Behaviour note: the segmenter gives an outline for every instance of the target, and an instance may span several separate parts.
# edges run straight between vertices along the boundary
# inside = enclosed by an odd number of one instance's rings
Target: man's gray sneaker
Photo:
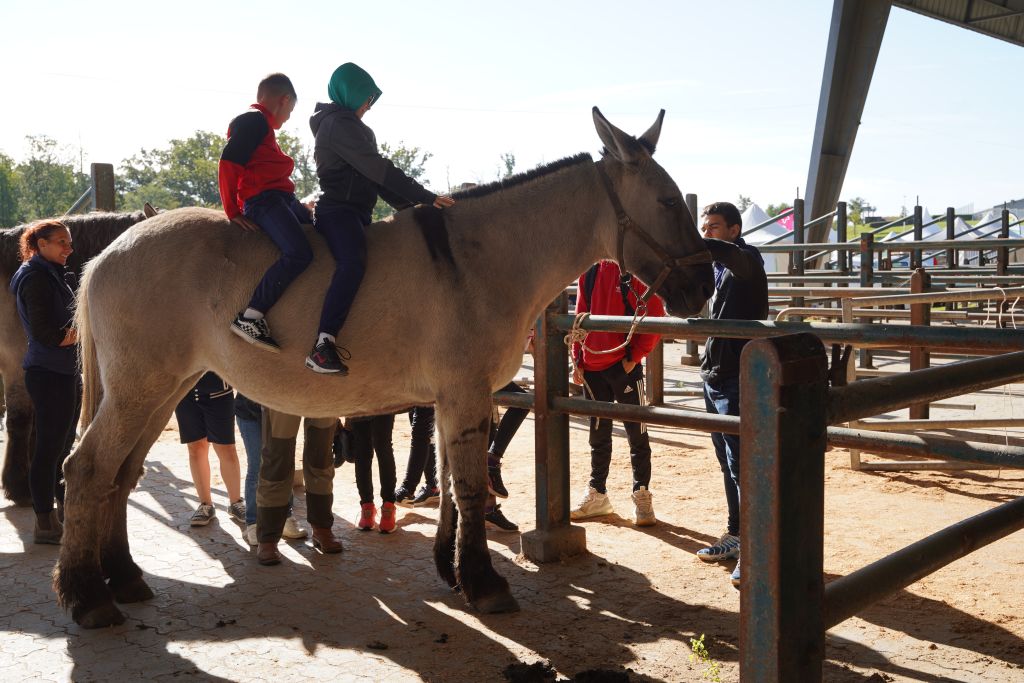
[[[265,318],[254,319],[247,318],[240,312],[231,324],[231,330],[243,339],[254,345],[276,353],[280,353],[280,345],[270,336],[269,327]]]
[[[239,500],[229,505],[228,509],[228,513],[231,518],[239,522],[245,522],[246,510],[244,500],[240,499]]]
[[[739,556],[740,548],[740,538],[725,532],[716,543],[708,547],[703,548],[697,551],[697,557],[702,560],[707,562],[720,561],[734,558]]]

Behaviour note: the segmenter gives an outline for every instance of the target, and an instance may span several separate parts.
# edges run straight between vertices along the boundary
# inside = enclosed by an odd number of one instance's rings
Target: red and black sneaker
[[[318,373],[325,374],[336,374],[343,376],[348,375],[348,368],[343,362],[336,346],[329,341],[324,341],[315,346],[305,361],[306,367]]]

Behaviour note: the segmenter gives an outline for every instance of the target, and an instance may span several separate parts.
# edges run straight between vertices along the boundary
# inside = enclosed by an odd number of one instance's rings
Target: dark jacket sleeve
[[[722,240],[705,238],[704,241],[712,256],[713,260],[722,264],[731,271],[734,277],[741,280],[746,280],[755,276],[759,270],[763,270],[763,265],[757,255],[749,251],[745,250],[730,242]]]
[[[37,273],[27,276],[21,285],[19,293],[23,301],[28,321],[29,331],[32,338],[45,346],[58,348],[66,336],[67,328],[58,326],[55,320],[53,305],[54,299],[53,285],[47,280],[47,275]]]

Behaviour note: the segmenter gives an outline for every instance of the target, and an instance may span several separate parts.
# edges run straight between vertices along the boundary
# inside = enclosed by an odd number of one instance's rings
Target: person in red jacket
[[[626,334],[595,331],[589,333],[583,345],[575,344],[573,350],[576,366],[574,382],[584,385],[588,399],[634,405],[644,405],[646,401],[642,361],[654,348],[660,339],[659,335],[635,334],[626,347],[611,352],[625,342]],[[643,296],[647,289],[643,283],[629,275],[623,283],[618,265],[613,261],[601,261],[579,278],[576,312],[589,312],[597,315],[632,316],[638,305],[637,295]],[[578,520],[611,514],[614,510],[605,489],[612,452],[612,420],[590,418],[591,474],[587,490],[570,514],[572,520]],[[633,481],[634,525],[649,526],[656,524],[650,489],[651,451],[646,426],[642,423],[624,422],[630,448]],[[651,296],[647,303],[647,316],[665,316],[664,305],[658,296]]]
[[[259,82],[256,103],[246,112],[234,118],[229,125],[227,143],[222,153],[218,169],[220,194],[225,213],[232,222],[245,230],[265,232],[281,251],[281,256],[266,272],[258,284],[246,309],[238,314],[231,325],[231,330],[248,342],[272,352],[280,352],[280,347],[271,335],[265,316],[290,284],[312,262],[313,254],[301,224],[313,222],[309,210],[298,201],[294,193],[295,187],[290,177],[294,168],[294,161],[280,149],[274,132],[289,120],[297,99],[294,87],[286,75],[274,72]]]

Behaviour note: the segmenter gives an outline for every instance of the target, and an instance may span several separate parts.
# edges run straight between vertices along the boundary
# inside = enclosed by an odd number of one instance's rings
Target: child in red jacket
[[[602,354],[593,352],[615,349],[625,341],[626,334],[594,331],[588,334],[584,345],[575,344],[573,350],[576,365],[575,382],[584,385],[588,399],[634,405],[645,405],[646,401],[642,362],[659,341],[659,335],[635,334],[626,348]],[[619,267],[614,261],[601,261],[579,278],[576,312],[589,312],[598,315],[632,316],[638,304],[636,295],[643,296],[648,289],[634,277],[630,281],[636,293],[622,289]],[[612,421],[608,419],[590,418],[591,474],[588,489],[569,516],[575,520],[612,514],[613,508],[607,495],[606,484],[612,451]],[[656,523],[649,486],[651,474],[651,450],[646,426],[642,423],[624,422],[630,448],[633,481],[634,525],[650,526]],[[647,316],[654,317],[665,316],[664,306],[659,297],[653,295],[647,302]]]
[[[281,256],[264,274],[245,310],[239,313],[231,324],[231,330],[248,342],[272,352],[280,352],[280,347],[271,335],[265,316],[287,287],[312,262],[312,251],[301,224],[312,222],[310,211],[296,199],[294,185],[290,178],[295,162],[279,148],[274,131],[287,122],[295,106],[297,97],[290,79],[280,72],[264,77],[258,86],[256,103],[246,112],[234,118],[229,125],[227,143],[222,153],[218,168],[220,193],[226,216],[235,224],[249,231],[263,230],[281,251]]]

